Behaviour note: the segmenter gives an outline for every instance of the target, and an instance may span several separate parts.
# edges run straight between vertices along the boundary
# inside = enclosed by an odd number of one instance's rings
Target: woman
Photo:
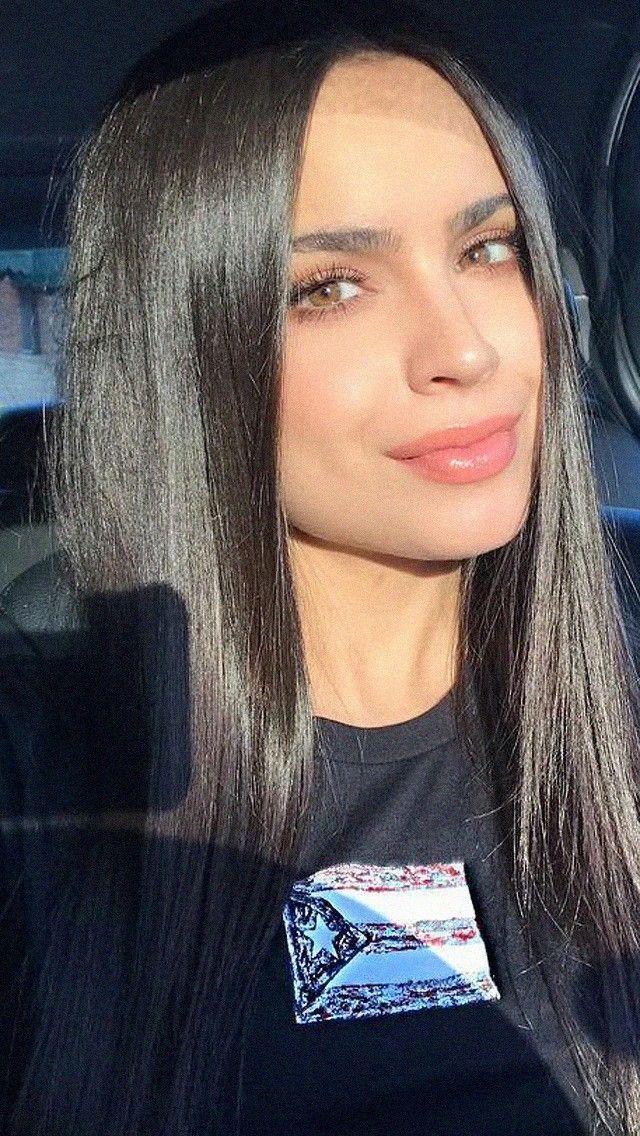
[[[66,583],[98,636],[91,696],[80,664],[72,672],[86,729],[77,745],[67,741],[75,713],[57,700],[52,785],[68,776],[74,786],[56,811],[40,782],[48,823],[3,828],[7,861],[27,876],[26,910],[46,876],[46,917],[34,918],[32,1037],[8,1131],[63,1134],[319,1132],[636,1133],[640,1130],[638,910],[640,837],[637,808],[637,681],[600,516],[571,334],[543,177],[527,136],[507,111],[450,52],[403,31],[364,37],[345,30],[255,51],[121,99],[79,153],[70,227],[63,388],[65,411],[50,441],[49,482]],[[406,462],[424,435],[497,417],[509,419],[475,460]],[[11,773],[21,801],[43,769]],[[5,919],[19,919],[20,903],[13,895]]]

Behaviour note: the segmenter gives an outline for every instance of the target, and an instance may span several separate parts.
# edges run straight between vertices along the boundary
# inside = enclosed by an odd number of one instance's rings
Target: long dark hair
[[[598,1117],[608,1132],[640,1132],[640,972],[636,913],[640,904],[640,826],[636,799],[640,722],[633,654],[614,583],[615,548],[600,518],[590,441],[543,169],[527,130],[459,57],[404,30],[373,36],[344,31],[268,47],[162,83],[118,103],[77,153],[69,224],[64,346],[59,376],[64,407],[48,438],[48,491],[67,583],[78,603],[109,596],[115,607],[99,658],[104,712],[123,738],[124,698],[143,708],[149,766],[145,792],[75,823],[94,835],[52,923],[36,995],[38,1029],[14,1118],[17,1132],[69,1135],[228,1132],[224,1109],[241,1082],[242,1047],[255,981],[301,864],[315,783],[313,714],[278,480],[279,386],[287,312],[291,224],[308,119],[327,69],[342,59],[379,52],[412,56],[443,75],[474,112],[512,194],[525,237],[528,276],[544,335],[544,418],[527,521],[509,544],[463,562],[457,674],[467,673],[481,717],[470,721],[462,683],[454,687],[454,711],[461,744],[488,751],[498,807],[502,863]],[[562,973],[569,955],[595,976],[598,1044],[579,1025]],[[137,901],[126,928],[118,898],[123,848],[136,830],[141,842],[123,858],[137,866]],[[104,780],[119,753],[114,744],[104,752]]]

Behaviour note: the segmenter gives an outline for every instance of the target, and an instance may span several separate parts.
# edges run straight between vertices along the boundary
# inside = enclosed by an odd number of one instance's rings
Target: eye
[[[508,249],[507,255],[498,253],[497,258],[490,261],[483,266],[492,271],[505,263],[513,263],[515,254],[515,261],[523,264],[526,247],[521,227],[517,226],[516,228],[507,232],[503,231],[494,234],[486,235],[469,246],[463,251],[463,257],[467,257],[483,249]]]
[[[342,283],[362,284],[368,279],[366,275],[350,267],[333,264],[327,270],[316,269],[307,276],[298,281],[290,290],[288,299],[289,305],[295,307],[304,318],[308,315],[319,317],[344,311],[352,301],[346,301],[342,300],[332,306],[318,307],[314,305],[310,307],[302,307],[299,302],[323,290]]]
[[[320,318],[330,315],[347,314],[350,307],[358,301],[358,297],[339,300],[335,303],[322,306],[310,305],[304,306],[300,303],[325,289],[345,283],[361,284],[369,280],[366,275],[351,267],[334,263],[327,269],[317,269],[298,281],[290,290],[288,298],[289,306],[295,309],[302,318]],[[467,260],[473,268],[491,272],[500,272],[511,269],[514,265],[523,268],[526,262],[526,244],[522,230],[519,224],[515,229],[492,232],[476,240],[462,251],[461,260]],[[489,251],[489,260],[485,263],[476,259],[476,255],[485,249]]]

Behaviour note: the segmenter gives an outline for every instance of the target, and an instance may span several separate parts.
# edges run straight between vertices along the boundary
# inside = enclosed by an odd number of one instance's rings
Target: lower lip
[[[420,476],[430,481],[451,484],[467,484],[486,479],[499,473],[509,465],[515,455],[517,448],[517,437],[514,429],[499,431],[487,438],[466,447],[453,447],[430,452],[413,458],[401,459],[404,464]]]

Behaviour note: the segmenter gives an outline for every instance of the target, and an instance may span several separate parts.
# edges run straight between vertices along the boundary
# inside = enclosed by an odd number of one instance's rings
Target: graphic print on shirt
[[[346,863],[330,866],[294,883],[283,909],[283,916],[293,979],[295,1021],[301,1024],[337,1019],[356,1019],[429,1008],[452,1007],[473,1002],[498,1000],[501,996],[490,974],[487,953],[478,928],[462,862],[398,866]]]

